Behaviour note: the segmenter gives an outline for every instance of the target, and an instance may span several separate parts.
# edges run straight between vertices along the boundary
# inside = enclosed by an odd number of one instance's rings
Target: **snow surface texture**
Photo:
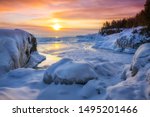
[[[139,47],[134,56],[132,61],[131,66],[126,67],[122,75],[122,78],[126,81],[121,82],[116,85],[112,86],[107,89],[107,99],[132,99],[136,100],[141,99],[150,99],[150,84],[149,80],[150,76],[150,56],[150,44],[148,43],[146,44],[144,44]]]
[[[43,72],[42,70],[35,70],[31,68],[17,68],[19,69],[12,70],[6,74],[3,78],[0,78],[0,99],[6,99],[4,100],[12,99],[10,100],[23,99],[35,99],[38,95],[41,89],[45,88],[47,86],[42,82]]]
[[[93,68],[88,64],[86,63],[78,63],[74,62],[70,59],[63,59],[49,67],[46,71],[44,75],[44,77],[43,81],[48,84],[52,83],[52,82],[64,84],[74,84],[72,83],[80,84],[84,84],[86,83],[90,80],[96,79],[97,77],[97,75]]]
[[[37,64],[45,59],[44,56],[39,55],[36,49],[36,38],[32,35],[29,33],[22,30],[17,29],[13,30],[4,29],[0,29],[0,75],[4,74],[13,69],[19,68],[22,67],[35,67]]]
[[[92,47],[96,48],[100,48],[109,49],[113,50],[126,52],[129,53],[134,53],[139,46],[145,43],[146,43],[150,42],[150,37],[145,36],[147,35],[142,35],[141,32],[143,28],[144,27],[136,27],[138,28],[124,29],[122,32],[113,34],[111,35],[101,36],[94,46]],[[96,36],[95,36],[96,38],[98,37]]]
[[[138,50],[135,54],[132,61],[131,68],[132,72],[132,76],[135,76],[138,71],[141,67],[143,67],[147,64],[149,64],[150,60],[150,43],[145,43],[147,44],[142,44],[144,45],[140,46]]]

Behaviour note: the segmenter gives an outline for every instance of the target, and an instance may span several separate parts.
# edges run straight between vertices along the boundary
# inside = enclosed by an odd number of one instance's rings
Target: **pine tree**
[[[130,28],[140,26],[148,26],[148,31],[150,31],[150,0],[146,0],[145,6],[143,10],[141,12],[137,13],[135,17],[126,18],[125,20],[125,18],[120,20],[113,20],[112,22],[108,22],[106,21],[103,26],[102,29],[106,30],[105,29],[115,28],[119,29],[120,28]]]
[[[150,0],[147,0],[145,6],[145,14],[146,22],[147,22],[149,29],[150,27]]]

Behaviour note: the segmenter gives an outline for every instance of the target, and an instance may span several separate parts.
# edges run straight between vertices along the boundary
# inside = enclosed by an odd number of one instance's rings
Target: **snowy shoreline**
[[[149,94],[149,63],[149,50],[150,46],[149,44],[145,44],[136,51],[135,55],[131,54],[131,50],[128,52],[124,45],[121,47],[116,45],[116,41],[122,37],[132,37],[132,33],[134,29],[129,29],[117,34],[112,35],[108,36],[103,36],[95,34],[91,35],[69,38],[63,38],[56,41],[46,39],[38,42],[38,50],[42,55],[46,56],[46,60],[42,63],[38,65],[38,69],[26,68],[20,68],[12,70],[4,75],[0,80],[0,99],[27,99],[36,100],[34,99],[43,100],[71,100],[69,99],[78,100],[88,100],[93,99],[93,100],[116,99],[123,99],[127,100],[134,99],[150,99]],[[140,38],[136,38],[135,42],[139,42],[141,40],[142,36]],[[136,28],[137,30],[141,28]],[[144,56],[142,56],[144,52]],[[36,61],[30,62],[32,63]]]

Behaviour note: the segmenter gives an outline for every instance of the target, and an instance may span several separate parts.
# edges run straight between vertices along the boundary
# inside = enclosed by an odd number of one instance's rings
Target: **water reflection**
[[[68,47],[68,45],[60,42],[56,42],[54,43],[40,44],[38,45],[38,49],[40,52],[48,54],[48,53],[52,54],[54,52],[63,50]]]
[[[46,68],[55,63],[61,59],[62,58],[55,55],[46,54],[40,53],[41,54],[45,56],[46,58],[46,60],[39,64],[38,67],[41,68]]]
[[[68,46],[68,45],[64,43],[60,42],[52,42],[54,43],[40,44],[38,46],[38,50],[42,55],[46,56],[46,60],[42,62],[42,63],[38,65],[38,67],[43,68],[45,68],[49,66],[54,63],[55,63],[61,59],[61,57],[58,57],[59,53],[60,52],[61,52],[69,47]]]

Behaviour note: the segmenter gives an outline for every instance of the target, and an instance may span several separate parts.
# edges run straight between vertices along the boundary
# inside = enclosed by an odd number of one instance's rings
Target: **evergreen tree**
[[[149,29],[150,27],[150,0],[147,0],[145,6],[145,16]]]
[[[110,23],[106,21],[101,29],[104,31],[105,30],[115,28],[119,30],[121,28],[130,28],[140,26],[148,26],[147,30],[148,29],[150,32],[150,0],[146,0],[146,1],[145,5],[144,10],[143,10],[134,17],[129,18],[125,19],[125,18],[121,20],[114,20],[111,22]]]

